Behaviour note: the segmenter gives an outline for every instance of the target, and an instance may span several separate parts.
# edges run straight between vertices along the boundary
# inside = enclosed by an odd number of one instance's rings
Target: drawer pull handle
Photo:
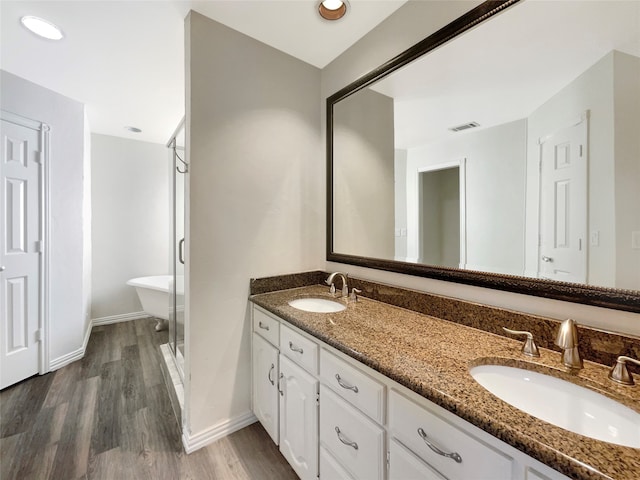
[[[301,354],[303,354],[303,349],[294,345],[290,340],[289,345],[289,347],[292,351],[297,352]]]
[[[355,393],[359,393],[357,392],[359,391],[357,386],[352,386],[345,383],[344,382],[341,378],[339,374],[336,374],[335,377],[338,383],[342,388],[346,389],[351,390]]]
[[[284,394],[283,390],[281,390],[280,385],[281,381],[284,376],[283,373],[280,373],[278,383],[277,389],[281,396],[285,395]]]
[[[259,322],[259,328],[269,331],[269,326],[264,324],[260,321]]]
[[[274,381],[271,377],[271,374],[275,367],[275,366],[272,362],[271,367],[268,373],[268,379],[272,386],[274,385]]]
[[[338,426],[336,426],[335,429],[336,432],[339,440],[344,444],[353,448],[358,451],[358,444],[355,442],[351,442],[344,438]]]
[[[462,463],[462,458],[457,452],[449,453],[445,452],[440,449],[429,441],[425,432],[422,428],[418,428],[417,431],[419,435],[425,443],[431,450],[439,455],[449,458],[453,459],[456,463]]]

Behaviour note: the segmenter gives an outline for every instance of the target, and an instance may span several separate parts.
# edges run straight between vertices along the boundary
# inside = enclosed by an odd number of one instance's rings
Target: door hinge
[[[44,246],[44,242],[41,240],[39,240],[35,242],[35,249],[36,253],[43,253]]]
[[[42,329],[39,329],[35,331],[35,341],[37,342],[41,342],[43,339],[43,334]]]
[[[39,164],[40,165],[42,165],[44,157],[43,153],[42,151],[38,151],[36,152],[35,153],[35,162]]]
[[[320,403],[320,394],[318,393],[316,393],[316,404],[319,405]]]
[[[390,451],[387,451],[386,454],[386,461],[387,469],[391,468],[390,467]]]

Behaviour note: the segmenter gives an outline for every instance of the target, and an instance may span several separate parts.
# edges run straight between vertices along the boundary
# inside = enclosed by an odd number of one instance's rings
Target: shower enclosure
[[[171,242],[172,247],[169,260],[172,279],[170,283],[169,328],[169,346],[174,357],[176,366],[181,379],[184,377],[184,303],[185,296],[184,283],[184,265],[185,261],[184,254],[185,230],[185,186],[187,181],[188,169],[185,153],[185,127],[183,118],[167,145],[169,149],[172,188],[170,188]]]

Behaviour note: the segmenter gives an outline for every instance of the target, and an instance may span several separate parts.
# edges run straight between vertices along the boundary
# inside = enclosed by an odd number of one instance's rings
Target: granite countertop
[[[615,384],[607,378],[608,367],[588,361],[584,361],[584,368],[574,375],[560,364],[560,353],[541,348],[539,358],[524,357],[520,351],[522,342],[361,297],[357,303],[350,303],[345,311],[334,313],[314,313],[300,311],[288,305],[290,299],[310,296],[332,298],[326,286],[316,285],[251,296],[251,301],[306,332],[419,394],[525,453],[570,477],[580,479],[640,479],[640,449],[620,446],[588,438],[554,426],[527,414],[497,398],[477,383],[469,373],[470,367],[483,364],[501,364],[542,371],[598,391],[640,412],[640,385],[630,387]]]

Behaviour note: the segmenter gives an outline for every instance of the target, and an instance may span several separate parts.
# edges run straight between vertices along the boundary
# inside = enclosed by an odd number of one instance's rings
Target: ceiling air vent
[[[480,125],[476,122],[470,122],[465,124],[449,128],[449,130],[454,131],[452,132],[457,132],[473,128],[479,127]]]

